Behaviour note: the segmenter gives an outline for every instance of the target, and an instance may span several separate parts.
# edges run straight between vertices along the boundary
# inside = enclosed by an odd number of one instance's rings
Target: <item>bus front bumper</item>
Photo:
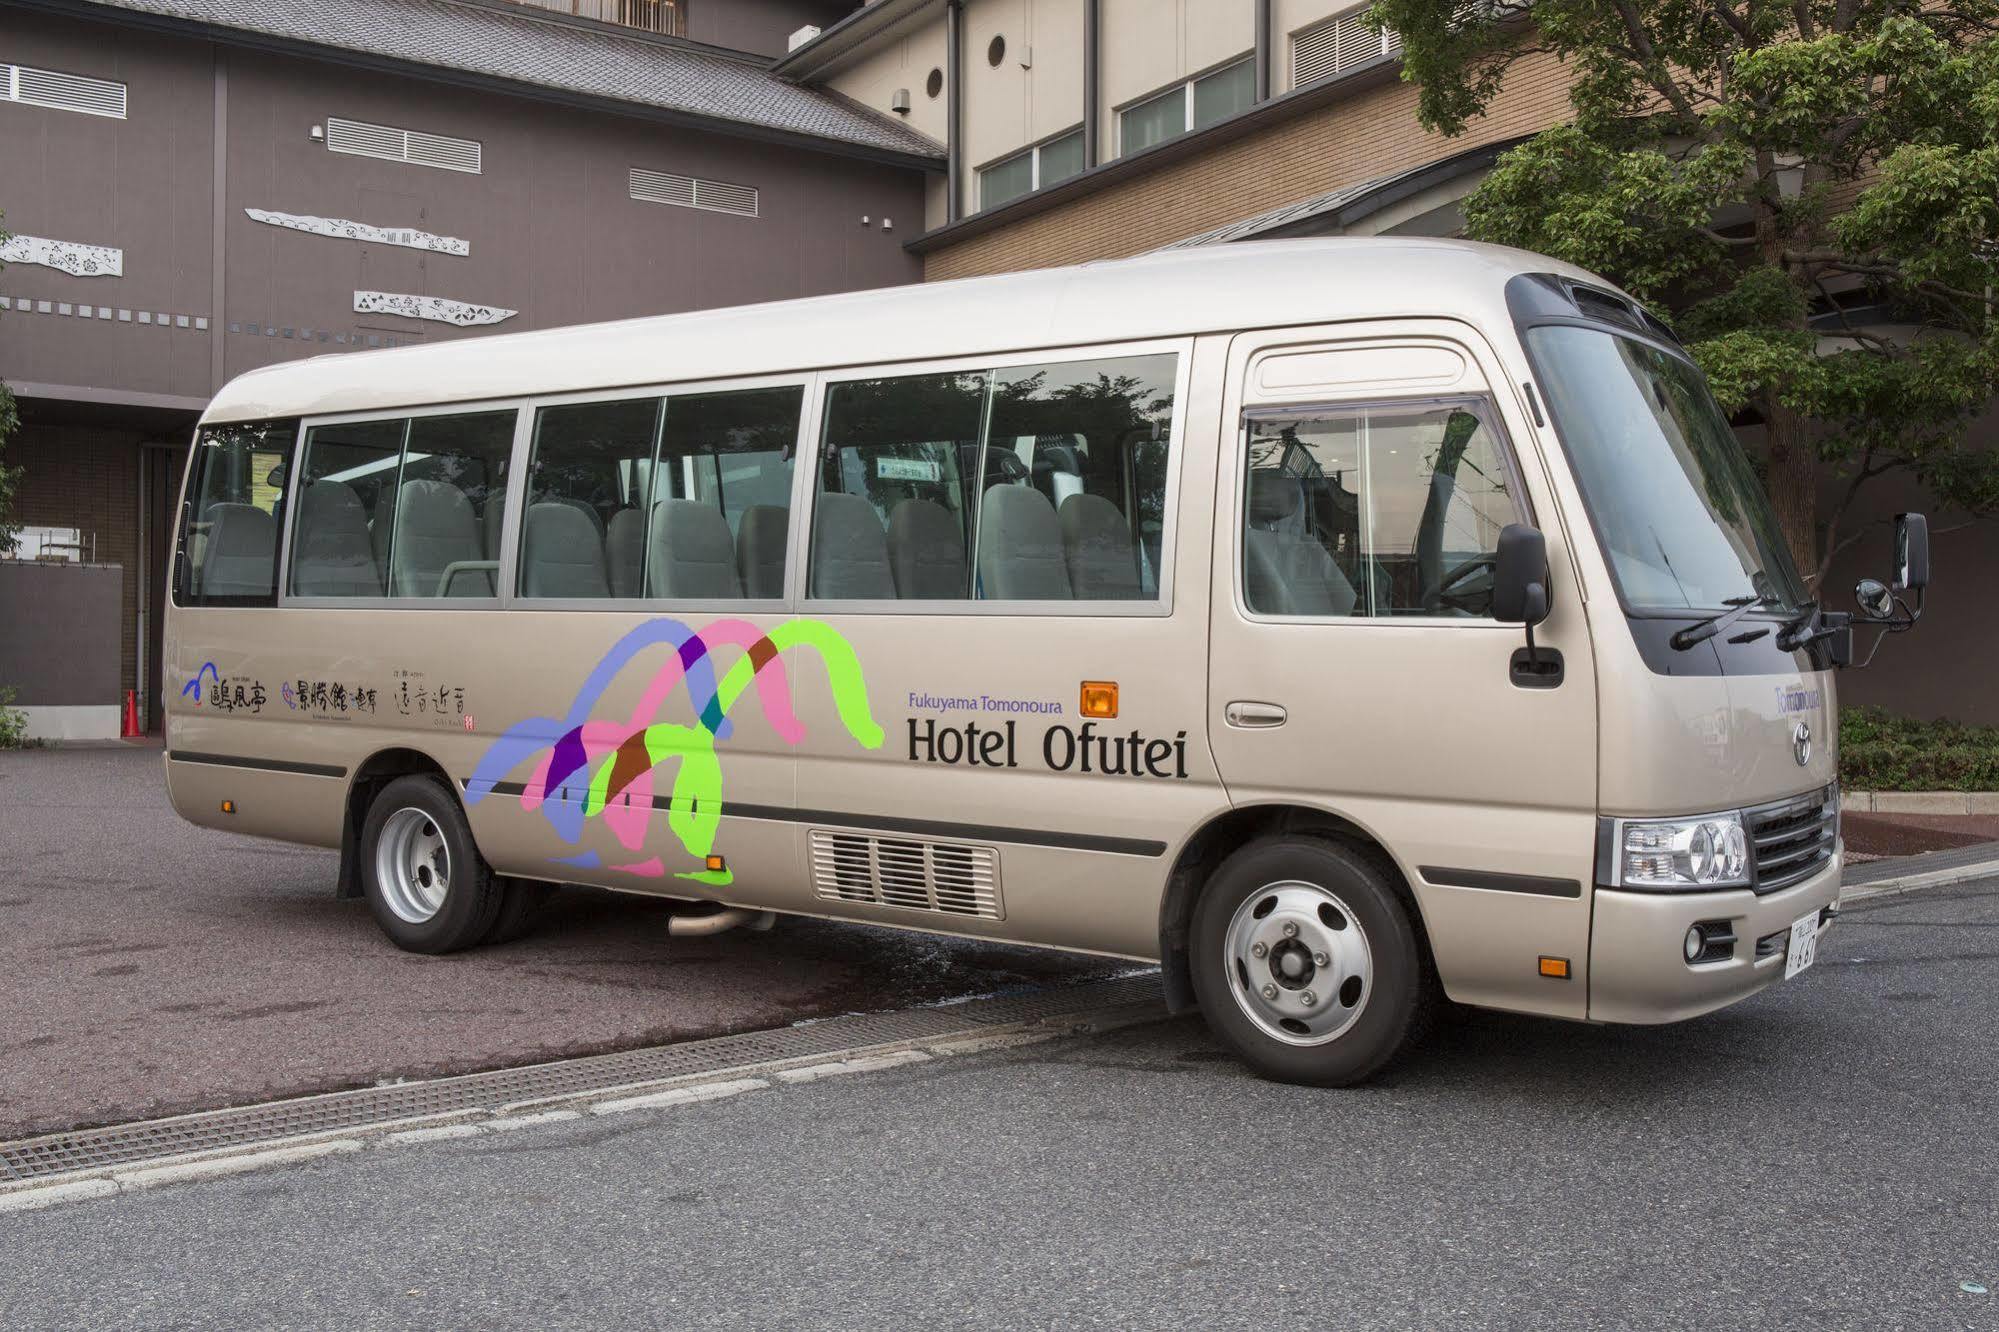
[[[1785,977],[1788,938],[1795,922],[1817,913],[1816,934],[1822,937],[1837,909],[1843,866],[1843,846],[1820,873],[1791,887],[1760,897],[1748,889],[1686,894],[1647,893],[1601,888],[1595,890],[1591,932],[1589,1020],[1602,1022],[1657,1024],[1687,1019],[1725,1007]],[[1725,925],[1735,936],[1729,956],[1689,965],[1684,949],[1688,931],[1695,924]]]

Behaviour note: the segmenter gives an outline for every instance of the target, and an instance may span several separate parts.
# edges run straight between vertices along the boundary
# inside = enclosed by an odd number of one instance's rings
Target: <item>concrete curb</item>
[[[1960,815],[1999,815],[1999,792],[1964,792],[1954,791],[1898,792],[1849,791],[1841,793],[1841,809],[1846,812]]]
[[[166,1185],[228,1176],[365,1150],[464,1140],[597,1115],[669,1110],[751,1092],[809,1084],[825,1079],[920,1065],[939,1059],[1008,1049],[1075,1034],[1104,1031],[1164,1019],[1164,1009],[1153,1003],[1130,1003],[991,1027],[987,1030],[857,1046],[830,1059],[823,1053],[787,1060],[754,1062],[656,1083],[601,1087],[560,1097],[451,1112],[419,1119],[401,1118],[361,1126],[269,1140],[228,1149],[95,1169],[0,1187],[0,1214],[89,1200]]]
[[[1999,856],[1977,862],[1870,882],[1841,893],[1842,907],[1871,899],[1904,895],[1924,889],[1945,887],[1999,875]]]

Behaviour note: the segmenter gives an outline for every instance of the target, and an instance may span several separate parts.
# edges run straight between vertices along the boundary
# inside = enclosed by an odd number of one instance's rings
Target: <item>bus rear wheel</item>
[[[1190,941],[1191,979],[1209,1027],[1256,1071],[1274,1080],[1316,1086],[1347,1086],[1368,1078],[1422,1038],[1434,1009],[1436,984],[1408,909],[1380,870],[1349,847],[1316,838],[1272,837],[1245,844],[1215,870],[1196,905]]]
[[[360,847],[364,892],[377,923],[396,945],[408,951],[432,954],[453,952],[481,942],[492,930],[502,904],[501,885],[479,853],[458,801],[442,783],[428,776],[404,776],[388,784],[376,797],[364,822]]]

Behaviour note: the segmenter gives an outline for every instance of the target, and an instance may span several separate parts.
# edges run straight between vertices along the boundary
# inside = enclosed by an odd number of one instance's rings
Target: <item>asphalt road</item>
[[[10,1328],[160,1326],[1136,1327],[1994,1328],[1999,1286],[1999,1061],[1992,1056],[1999,983],[1999,879],[1861,905],[1827,937],[1817,968],[1724,1013],[1666,1029],[1595,1028],[1491,1015],[1461,1016],[1414,1060],[1366,1088],[1326,1093],[1251,1078],[1191,1020],[475,1140],[372,1150],[272,1172],[0,1217],[0,1324]]]
[[[1129,964],[788,918],[769,933],[676,940],[666,937],[664,903],[582,889],[559,895],[534,935],[513,944],[434,959],[397,951],[379,931],[363,902],[332,897],[337,855],[196,828],[181,822],[167,803],[158,749],[68,749],[0,753],[0,1138],[299,1094],[764,1028],[842,1012],[898,1008],[946,997],[1111,973]]]

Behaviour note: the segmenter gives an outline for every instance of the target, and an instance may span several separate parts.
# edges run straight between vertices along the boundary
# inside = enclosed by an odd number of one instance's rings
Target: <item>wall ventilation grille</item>
[[[1365,7],[1338,16],[1296,34],[1293,39],[1292,86],[1300,87],[1353,69],[1382,57],[1398,53],[1401,48],[1400,36],[1389,29],[1378,33],[1363,25]]]
[[[809,835],[812,876],[817,897],[828,900],[867,903],[953,915],[1003,919],[996,853],[989,847],[876,837],[867,834],[814,829]]]
[[[127,115],[127,87],[122,83],[9,64],[0,64],[0,100],[112,118],[124,119]]]
[[[634,167],[630,172],[629,193],[634,200],[754,217],[759,215],[759,192],[755,187],[696,178]]]
[[[474,174],[482,173],[482,150],[480,142],[337,118],[329,118],[325,126],[326,146],[333,151]]]

